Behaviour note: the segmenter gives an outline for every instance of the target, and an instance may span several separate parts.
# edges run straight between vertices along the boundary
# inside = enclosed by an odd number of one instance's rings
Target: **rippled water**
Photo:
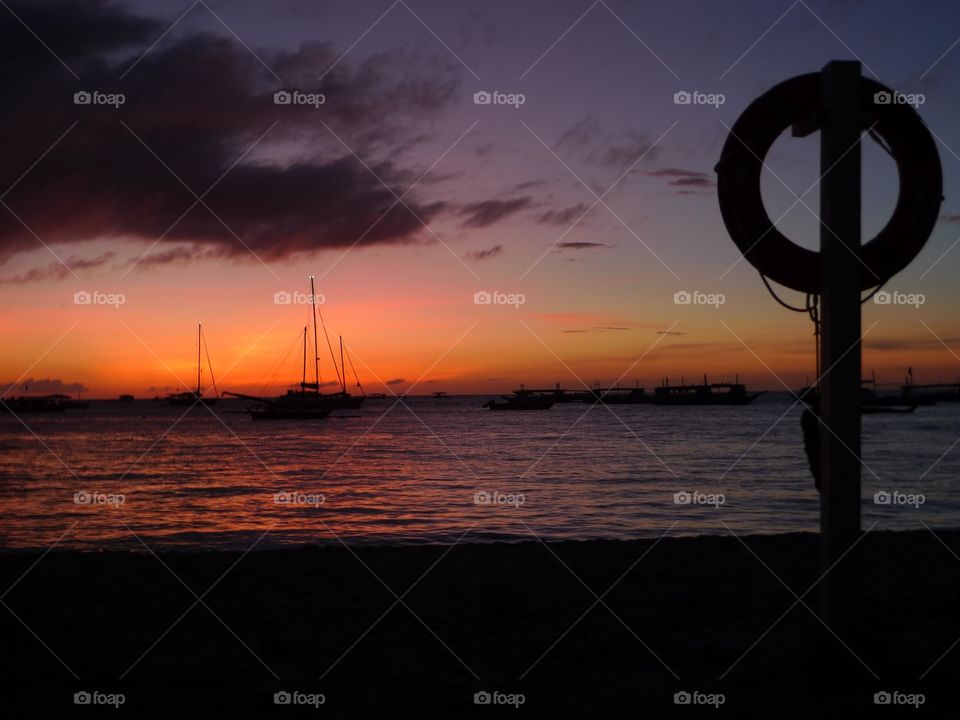
[[[785,394],[770,394],[743,408],[557,405],[547,412],[495,413],[480,408],[484,398],[408,398],[403,406],[389,400],[368,400],[361,411],[308,424],[252,422],[238,401],[220,401],[215,416],[202,406],[189,411],[148,401],[132,403],[95,402],[87,409],[47,415],[0,416],[0,542],[5,548],[46,547],[62,536],[58,547],[104,548],[109,547],[168,547],[248,547],[265,533],[260,545],[344,542],[397,543],[484,540],[622,538],[680,534],[817,530],[818,500],[802,450],[798,409]],[[955,491],[960,470],[960,447],[948,452],[960,436],[960,404],[919,408],[915,414],[864,416],[863,525],[893,528],[960,526],[960,499]],[[894,490],[926,496],[921,507],[874,505],[875,490]],[[675,504],[676,491],[724,495],[722,506]],[[503,503],[477,504],[476,493],[496,494]],[[114,502],[77,503],[77,492]],[[277,502],[278,491],[296,502]]]

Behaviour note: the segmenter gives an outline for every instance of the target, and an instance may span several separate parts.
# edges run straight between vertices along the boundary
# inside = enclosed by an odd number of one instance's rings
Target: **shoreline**
[[[674,692],[724,695],[724,709],[746,716],[824,717],[838,710],[876,711],[874,692],[925,693],[923,711],[955,706],[953,684],[960,667],[960,650],[945,652],[960,635],[960,562],[947,551],[960,552],[960,531],[874,531],[861,540],[862,625],[837,641],[803,605],[816,609],[816,590],[802,595],[818,578],[816,533],[668,538],[663,539],[455,544],[451,545],[270,548],[248,552],[216,550],[160,553],[109,551],[0,552],[0,573],[7,610],[0,608],[7,649],[0,669],[10,680],[9,702],[30,717],[73,712],[73,693],[85,690],[125,694],[121,715],[165,718],[178,711],[193,717],[287,717],[288,711],[272,702],[276,691],[325,696],[321,712],[342,718],[388,706],[396,717],[474,717],[492,711],[473,702],[476,692],[524,695],[524,716],[701,716],[715,708],[674,704]]]

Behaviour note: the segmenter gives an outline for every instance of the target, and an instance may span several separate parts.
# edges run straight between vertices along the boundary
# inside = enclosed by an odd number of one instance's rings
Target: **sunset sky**
[[[944,177],[943,215],[925,249],[886,289],[924,295],[923,306],[864,305],[864,372],[898,383],[912,364],[917,382],[953,380],[959,371],[960,169],[960,13],[954,3],[840,0],[707,2],[363,0],[184,2],[11,2],[0,10],[4,151],[0,157],[0,379],[15,392],[81,390],[90,397],[151,396],[191,383],[196,364],[196,323],[202,320],[219,388],[253,393],[299,379],[300,334],[311,313],[305,304],[277,304],[275,293],[307,293],[313,273],[332,341],[341,333],[366,391],[461,392],[501,392],[519,384],[658,383],[661,377],[731,379],[735,373],[758,389],[801,385],[815,373],[811,322],[778,306],[732,243],[720,219],[713,170],[729,128],[752,99],[785,78],[818,70],[831,59],[861,59],[865,74],[905,93],[923,94],[919,112],[938,141]],[[778,140],[762,185],[770,216],[777,218],[818,180],[819,136]],[[894,162],[869,139],[864,142],[864,240],[873,236],[891,214],[898,190]],[[818,247],[818,188],[777,223],[786,234],[808,248]],[[325,95],[322,106],[274,104],[278,89]],[[679,291],[723,294],[720,307],[674,304]],[[721,105],[677,105],[673,95],[683,91],[724,95]],[[79,91],[124,95],[122,106],[74,104]],[[521,106],[474,104],[479,91],[524,95]],[[523,295],[520,306],[474,304],[478,291]],[[122,296],[122,305],[74,304],[77,292]],[[321,350],[323,380],[335,377],[328,355]]]

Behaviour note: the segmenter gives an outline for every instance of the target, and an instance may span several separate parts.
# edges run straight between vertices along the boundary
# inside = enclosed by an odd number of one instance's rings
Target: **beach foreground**
[[[2,672],[7,681],[7,717],[288,717],[292,714],[340,717],[486,717],[503,714],[542,717],[695,717],[735,713],[742,717],[830,717],[859,708],[879,717],[909,712],[937,717],[956,704],[954,683],[960,669],[958,599],[960,532],[873,532],[862,539],[862,627],[833,636],[802,603],[816,609],[817,554],[818,538],[812,534],[646,540],[390,547],[309,547],[305,549],[161,554],[118,552],[3,553],[0,560],[4,596]],[[89,692],[93,705],[124,696],[120,707],[75,705],[75,693]],[[875,693],[890,693],[892,708],[875,706]],[[275,703],[275,693],[288,693],[294,708]],[[692,704],[676,704],[674,694],[687,692]]]

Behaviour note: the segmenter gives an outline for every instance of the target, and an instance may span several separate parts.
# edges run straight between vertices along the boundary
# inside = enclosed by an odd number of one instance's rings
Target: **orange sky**
[[[407,391],[420,378],[414,392],[502,392],[525,382],[527,386],[561,384],[574,389],[586,382],[656,384],[661,377],[731,379],[736,373],[756,389],[783,389],[777,376],[793,388],[814,375],[812,326],[805,316],[784,311],[769,298],[751,269],[738,268],[739,277],[724,284],[726,302],[720,308],[674,305],[672,286],[636,282],[629,268],[609,276],[609,288],[575,281],[588,262],[566,263],[548,259],[549,270],[519,282],[473,279],[451,254],[436,245],[413,250],[397,249],[357,252],[317,285],[333,344],[340,332],[367,392]],[[275,291],[307,292],[306,269],[320,273],[337,257],[332,253],[307,262],[275,266],[276,278],[257,262],[238,262],[212,286],[205,285],[212,267],[167,268],[117,279],[117,274],[6,287],[0,328],[7,341],[0,368],[4,384],[22,377],[84,384],[89,397],[111,397],[124,392],[145,398],[195,382],[197,321],[203,321],[218,388],[246,392],[277,391],[300,378],[302,326],[309,321],[309,306],[273,304]],[[914,366],[918,382],[954,379],[960,363],[932,333],[951,345],[951,317],[942,309],[865,305],[866,338],[864,375],[875,369],[880,382],[900,382],[909,364]],[[525,294],[521,307],[474,305],[473,294],[479,288]],[[76,290],[122,293],[125,301],[118,307],[73,304]],[[321,333],[321,372],[325,381],[335,376]]]

